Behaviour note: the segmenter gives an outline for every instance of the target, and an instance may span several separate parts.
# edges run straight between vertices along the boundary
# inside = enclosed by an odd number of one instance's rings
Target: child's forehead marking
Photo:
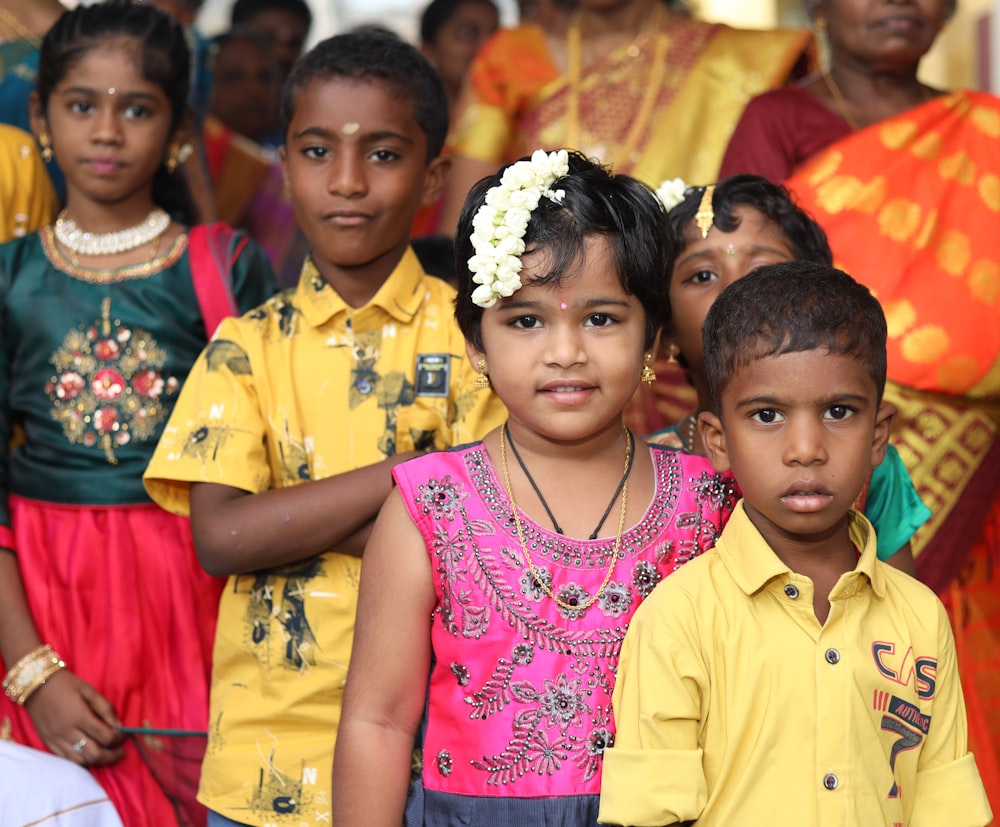
[[[352,135],[356,133],[360,128],[360,124],[356,122],[345,122],[341,128],[341,132],[346,135]]]

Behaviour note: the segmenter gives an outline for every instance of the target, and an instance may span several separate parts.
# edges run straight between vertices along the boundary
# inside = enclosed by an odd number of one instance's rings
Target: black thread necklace
[[[564,532],[559,524],[526,466],[510,434],[508,423],[504,423],[504,432],[508,443],[517,462],[534,491],[558,534],[565,536]],[[598,533],[603,526],[629,477],[634,457],[634,435],[626,429],[629,441],[628,461],[621,479],[602,517],[588,539],[593,540],[597,539]]]

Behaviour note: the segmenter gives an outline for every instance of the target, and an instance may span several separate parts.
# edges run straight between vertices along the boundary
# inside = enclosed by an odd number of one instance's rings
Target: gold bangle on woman
[[[42,686],[50,676],[61,669],[65,668],[66,664],[50,645],[44,644],[21,658],[7,673],[2,682],[3,691],[11,701],[22,706],[38,688]]]

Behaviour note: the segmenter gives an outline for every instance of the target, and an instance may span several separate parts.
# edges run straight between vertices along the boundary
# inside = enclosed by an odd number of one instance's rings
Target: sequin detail
[[[624,532],[611,578],[597,601],[586,604],[610,567],[615,539],[577,540],[556,534],[522,517],[526,545],[537,570],[531,573],[515,532],[511,504],[481,444],[414,460],[396,469],[400,489],[429,549],[437,599],[431,630],[437,676],[432,675],[425,748],[430,755],[448,755],[448,784],[440,788],[432,779],[445,777],[439,761],[437,773],[424,774],[425,787],[469,795],[493,786],[510,795],[546,795],[563,788],[569,794],[596,793],[604,750],[614,741],[610,699],[621,643],[634,610],[664,576],[715,542],[722,516],[706,512],[721,487],[686,470],[711,467],[700,458],[681,459],[668,452],[655,449],[655,493],[641,521]],[[571,608],[563,608],[544,593],[542,580]],[[447,724],[461,714],[470,723],[460,728]]]

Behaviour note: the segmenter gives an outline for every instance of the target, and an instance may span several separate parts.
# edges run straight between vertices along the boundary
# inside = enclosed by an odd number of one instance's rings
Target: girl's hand
[[[93,687],[79,678],[67,669],[62,669],[47,679],[45,684],[35,691],[25,705],[34,724],[45,745],[51,752],[84,766],[112,765],[123,757],[125,751],[121,745],[125,737],[117,730],[121,725],[111,704]]]

